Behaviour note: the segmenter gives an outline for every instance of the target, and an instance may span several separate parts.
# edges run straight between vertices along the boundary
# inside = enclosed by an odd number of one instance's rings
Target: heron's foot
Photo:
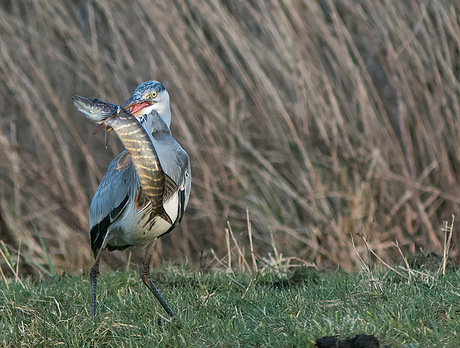
[[[182,328],[182,323],[178,315],[174,315],[173,317],[167,317],[159,315],[157,321],[158,326],[161,327],[166,327],[168,326],[180,329]]]

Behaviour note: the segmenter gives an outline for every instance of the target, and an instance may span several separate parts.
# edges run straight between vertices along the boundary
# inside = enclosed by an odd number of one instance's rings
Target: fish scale
[[[120,107],[117,109],[117,116],[106,122],[116,131],[124,146],[131,154],[133,162],[139,176],[143,192],[152,202],[152,214],[157,213],[161,214],[163,207],[162,197],[165,185],[165,176],[160,164],[156,151],[146,131],[133,115]]]

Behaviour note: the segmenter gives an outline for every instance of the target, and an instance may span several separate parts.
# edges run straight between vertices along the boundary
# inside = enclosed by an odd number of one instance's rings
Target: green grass
[[[172,324],[164,320],[165,313],[134,272],[102,273],[98,290],[98,316],[94,324],[90,316],[90,289],[88,276],[59,276],[49,279],[36,280],[24,279],[24,289],[18,282],[0,286],[1,317],[0,344],[4,346],[111,346],[115,347],[192,346],[236,347],[255,346],[285,347],[314,345],[315,339],[328,335],[337,335],[342,338],[363,333],[376,335],[382,345],[426,347],[440,346],[452,347],[460,345],[460,299],[458,290],[460,271],[451,271],[429,284],[418,281],[408,281],[393,273],[362,273],[347,274],[343,272],[321,273],[306,271],[294,281],[281,283],[274,274],[226,274],[222,272],[202,274],[171,266],[154,273],[153,278],[177,316]]]

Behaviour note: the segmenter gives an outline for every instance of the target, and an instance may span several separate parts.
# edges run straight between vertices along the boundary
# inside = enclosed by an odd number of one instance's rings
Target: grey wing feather
[[[140,186],[139,178],[133,164],[131,163],[117,170],[118,160],[126,151],[124,151],[115,158],[110,164],[91,202],[89,217],[89,223],[91,238],[91,244],[93,252],[97,252],[101,245],[111,223],[118,218],[131,199],[134,198]]]
[[[171,226],[165,233],[166,234],[172,231],[181,221],[188,203],[191,186],[191,178],[189,156],[175,140],[171,137],[170,137],[175,143],[172,150],[168,152],[168,156],[160,150],[158,154],[164,172],[176,183],[178,190],[177,189],[178,199],[178,214],[176,219]],[[172,141],[170,145],[174,145]]]
[[[163,170],[176,184],[179,188],[184,185],[187,176],[186,174],[188,171],[188,177],[190,174],[190,165],[189,156],[176,140],[168,133],[155,133],[154,131],[152,141],[156,150]]]
[[[152,142],[156,150],[163,170],[168,177],[176,184],[178,191],[178,200],[179,204],[178,211],[178,217],[168,232],[174,228],[180,221],[183,215],[189,199],[191,186],[191,173],[189,156],[186,152],[172,136],[168,128],[159,115],[152,114],[155,119],[153,126]]]
[[[164,172],[177,184],[179,197],[178,198],[179,207],[178,208],[178,216],[170,230],[172,230],[181,220],[187,206],[190,194],[191,184],[190,162],[188,154],[177,144],[178,147],[171,157],[167,157],[167,160],[161,162],[161,157],[159,156]]]
[[[171,132],[157,112],[153,112],[149,115],[154,118],[153,125],[152,124],[153,132],[151,138],[153,144],[157,152],[163,171],[179,186],[182,184],[185,178],[185,173],[190,167],[189,156],[171,134]]]

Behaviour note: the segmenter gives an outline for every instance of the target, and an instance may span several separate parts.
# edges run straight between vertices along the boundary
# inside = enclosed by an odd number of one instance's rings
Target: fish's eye
[[[151,92],[150,94],[150,98],[152,98],[152,99],[156,97],[157,97],[157,92]]]

